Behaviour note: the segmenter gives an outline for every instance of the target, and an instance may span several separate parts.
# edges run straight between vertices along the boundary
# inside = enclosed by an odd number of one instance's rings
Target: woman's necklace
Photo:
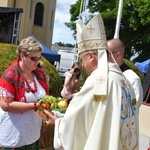
[[[37,86],[35,80],[33,79],[34,86],[34,90],[27,81],[28,80],[24,79],[28,88],[28,91],[26,92],[30,92],[29,91],[33,93],[37,92]]]
[[[23,74],[24,80],[26,82],[27,88],[25,88],[25,90],[26,92],[32,92],[33,93],[37,92],[37,86],[36,83],[33,77],[34,89],[30,85],[27,81],[25,77],[24,74]],[[22,73],[23,73],[21,67],[20,67],[20,63],[19,64],[18,67]],[[20,62],[20,61],[19,61]]]

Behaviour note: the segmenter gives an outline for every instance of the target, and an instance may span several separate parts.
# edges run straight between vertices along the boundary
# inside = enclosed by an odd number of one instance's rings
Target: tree
[[[149,59],[149,55],[146,55],[150,53],[150,33],[150,8],[150,1],[148,0],[125,0],[123,4],[122,19],[121,17],[120,33],[119,38],[124,42],[126,49],[126,59],[130,59],[135,53],[139,53],[139,57],[135,60],[138,61],[143,61],[147,59]],[[119,3],[119,0],[113,0],[115,1],[109,0],[103,0],[99,1],[95,0],[90,0],[89,5],[89,12],[93,14],[97,12],[99,12],[101,15],[104,21],[107,38],[108,39],[110,39],[114,37],[118,7]],[[65,23],[70,29],[74,31],[74,37],[75,35],[75,27],[76,29],[75,23],[78,18],[80,10],[80,6],[81,0],[79,0],[73,5],[71,5],[70,10],[71,17],[69,23]]]

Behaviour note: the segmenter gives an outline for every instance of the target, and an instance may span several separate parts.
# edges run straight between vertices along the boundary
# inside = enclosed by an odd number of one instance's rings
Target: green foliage
[[[73,49],[74,45],[72,44],[66,43],[65,46],[68,47],[72,47]]]
[[[72,47],[72,49],[75,45],[74,44],[66,43],[67,44],[60,42],[56,43],[60,46],[65,47]]]
[[[126,54],[125,58],[129,60],[129,59],[137,53],[139,54],[139,57],[135,60],[138,61],[143,61],[149,59],[149,55],[147,55],[150,51],[149,45],[150,41],[150,14],[150,4],[149,0],[126,0],[124,1],[123,2],[123,8],[121,21],[120,32],[119,38],[122,40],[126,48]],[[119,0],[111,1],[113,0],[103,0],[99,1],[95,0],[90,0],[89,5],[89,10],[93,15],[95,12],[99,12],[103,18],[104,21],[107,38],[108,39],[110,39],[114,37],[116,22],[118,11]],[[76,33],[76,28],[75,24],[77,19],[78,19],[80,10],[80,6],[81,0],[77,0],[75,4],[70,6],[70,13],[71,15],[70,22],[65,24],[70,28],[70,29],[74,31],[74,38]]]
[[[46,76],[47,75],[48,75],[50,79],[49,81],[50,95],[52,95],[56,97],[59,97],[60,96],[60,92],[62,89],[63,85],[62,81],[57,72],[54,66],[49,63],[49,61],[47,61],[43,56],[41,60],[42,61],[43,61],[45,69]],[[0,62],[0,76],[4,70],[17,58],[17,54],[15,52],[17,48],[17,46],[15,45],[10,44],[6,44],[0,43],[0,59],[1,57]]]

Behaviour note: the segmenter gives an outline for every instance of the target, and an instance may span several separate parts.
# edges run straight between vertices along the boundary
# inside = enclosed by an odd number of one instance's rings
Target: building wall
[[[46,45],[50,48],[52,43],[53,30],[54,26],[54,18],[55,14],[56,2],[56,0],[54,4],[54,0],[42,0],[42,2],[44,6],[44,13],[43,24],[43,28],[42,28],[38,26],[33,26],[33,34],[37,37],[39,37],[40,41],[47,43]],[[41,0],[36,0],[36,4],[37,3]]]
[[[51,48],[52,42],[53,33],[54,21],[56,5],[56,0],[23,0],[25,1],[19,0],[1,0],[0,2],[0,6],[5,7],[10,7],[23,8],[23,12],[21,15],[21,20],[19,36],[19,41],[24,38],[29,37],[27,36],[33,35],[40,41],[48,47]],[[35,7],[38,2],[39,2],[43,3],[44,7],[43,25],[41,26],[35,26],[34,23],[34,19]]]
[[[9,6],[8,5],[8,1],[10,0],[1,0],[0,2],[0,6],[3,7]]]
[[[33,24],[33,20],[34,18],[32,17],[31,19],[29,15],[30,11],[30,6],[29,2],[31,2],[31,0],[29,1],[24,1],[16,0],[16,2],[15,7],[18,8],[23,8],[23,13],[20,15],[22,15],[21,17],[20,32],[19,37],[19,41],[22,39],[27,37],[33,34],[32,32]],[[33,14],[31,15],[33,16]]]

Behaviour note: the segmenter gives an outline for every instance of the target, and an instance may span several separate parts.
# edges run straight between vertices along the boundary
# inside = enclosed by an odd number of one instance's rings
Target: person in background
[[[78,89],[78,85],[79,83],[82,79],[81,70],[82,68],[80,63],[79,62],[75,62],[75,64],[74,62],[70,70],[66,72],[65,73],[65,79],[63,88],[61,92],[61,95],[63,98],[70,99],[68,100],[72,99],[72,98],[77,91]]]
[[[89,76],[86,80],[80,91],[74,96],[69,105],[63,118],[58,118],[54,115],[50,114],[47,110],[44,110],[48,117],[48,120],[45,122],[49,125],[55,125],[54,144],[54,149],[75,150],[119,150],[123,149],[130,150],[138,150],[138,144],[137,121],[137,109],[135,104],[131,102],[135,100],[135,95],[127,81],[116,62],[109,62],[110,53],[107,49],[107,45],[106,36],[102,19],[99,13],[85,25],[80,18],[77,22],[77,41],[78,47],[79,59]]]
[[[37,104],[37,100],[44,97],[49,91],[44,73],[37,66],[41,58],[41,54],[43,50],[42,46],[32,38],[29,37],[22,40],[21,41],[17,49],[18,58],[3,72],[0,81],[0,150],[6,150],[4,149],[11,150],[18,150],[29,149],[36,150],[40,149],[39,144],[40,132],[42,124],[42,118],[40,118],[37,112],[36,112],[38,108]]]
[[[111,39],[107,41],[108,46],[108,50],[112,53],[117,63],[120,67],[121,70],[125,76],[132,86],[134,90],[136,98],[138,108],[139,107],[140,107],[142,103],[143,99],[143,90],[141,80],[139,76],[125,64],[124,60],[125,48],[123,42],[119,39]]]

